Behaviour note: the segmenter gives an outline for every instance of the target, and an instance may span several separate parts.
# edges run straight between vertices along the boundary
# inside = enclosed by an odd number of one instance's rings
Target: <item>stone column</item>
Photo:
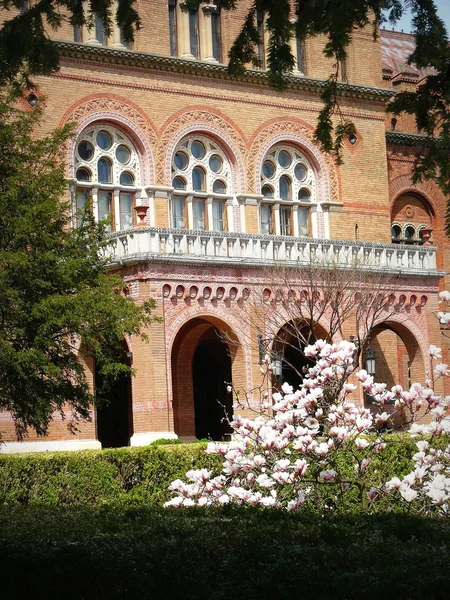
[[[208,62],[218,63],[218,61],[214,58],[213,53],[212,28],[212,21],[211,14],[217,10],[217,6],[214,4],[208,4],[203,7],[199,14],[200,42],[200,58]]]
[[[112,8],[113,20],[113,29],[111,41],[111,47],[118,49],[126,49],[126,46],[122,42],[121,37],[121,30],[116,21],[117,5],[117,0],[114,0]]]
[[[97,40],[96,36],[95,23],[95,15],[93,18],[92,28],[85,24],[82,29],[82,39],[85,43],[90,45],[101,46],[101,43]],[[90,16],[89,12],[86,6],[84,8],[85,13],[85,17],[87,20]]]
[[[178,53],[180,57],[191,60],[195,60],[195,57],[191,54],[190,47],[189,17],[189,10],[185,2],[177,3],[177,33],[179,50]]]

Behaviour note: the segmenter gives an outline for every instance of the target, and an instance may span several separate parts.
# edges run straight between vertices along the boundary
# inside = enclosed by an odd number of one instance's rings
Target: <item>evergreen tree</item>
[[[0,408],[11,411],[19,438],[31,427],[39,434],[45,434],[54,411],[62,411],[68,401],[74,420],[88,418],[92,399],[78,352],[79,343],[82,342],[82,352],[95,356],[98,370],[108,381],[133,370],[119,359],[119,348],[125,334],[139,334],[143,327],[153,320],[150,313],[153,303],[136,304],[122,293],[123,283],[119,277],[109,275],[105,224],[95,224],[88,208],[82,216],[82,226],[73,229],[70,203],[61,200],[68,193],[60,155],[71,133],[69,126],[38,139],[31,135],[43,113],[39,105],[29,112],[19,111],[4,91],[0,97]]]

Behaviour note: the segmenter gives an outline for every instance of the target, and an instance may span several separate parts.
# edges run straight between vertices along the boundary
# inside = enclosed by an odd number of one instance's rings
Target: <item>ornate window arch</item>
[[[407,191],[398,196],[393,203],[391,215],[391,237],[393,243],[415,245],[422,244],[430,238],[435,222],[434,212],[427,199],[420,194],[413,192]]]
[[[182,139],[176,147],[172,159],[172,183],[174,190],[172,200],[172,226],[178,228],[200,230],[224,231],[228,229],[227,217],[231,186],[232,171],[230,162],[225,153],[215,141],[203,135],[189,135]]]
[[[260,229],[262,234],[273,234],[291,236],[307,236],[311,234],[310,220],[311,204],[316,202],[316,180],[315,173],[310,162],[305,154],[294,146],[281,143],[271,147],[265,156],[262,164],[260,185],[262,197],[260,208]]]
[[[128,136],[117,128],[102,122],[96,122],[84,129],[78,138],[74,151],[75,177],[76,181],[75,208],[78,214],[89,203],[96,219],[100,221],[110,217],[111,221],[109,226],[111,231],[127,230],[135,224],[134,209],[136,201],[136,193],[141,183],[140,162],[134,145]]]

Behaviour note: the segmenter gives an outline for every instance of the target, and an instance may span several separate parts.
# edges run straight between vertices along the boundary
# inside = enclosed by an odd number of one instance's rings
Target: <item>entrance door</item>
[[[198,439],[208,438],[216,441],[227,439],[232,430],[229,423],[232,417],[232,394],[227,391],[227,383],[231,383],[231,360],[226,343],[217,337],[217,339],[208,339],[201,341],[196,350],[193,362],[193,377],[195,420],[195,434]]]
[[[132,407],[131,376],[127,375],[123,375],[111,383],[105,382],[96,370],[96,389],[102,397],[96,411],[97,415],[97,436],[102,445],[102,448],[113,448],[127,446],[130,444],[130,440],[132,433]],[[124,351],[123,358],[124,364],[128,360]]]

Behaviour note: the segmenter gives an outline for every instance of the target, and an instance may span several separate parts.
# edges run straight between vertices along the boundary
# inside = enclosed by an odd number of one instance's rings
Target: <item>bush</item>
[[[134,506],[139,505],[152,506],[159,506],[169,498],[168,487],[171,481],[182,476],[190,469],[205,468],[220,472],[222,459],[204,454],[205,444],[196,445],[150,446],[142,448],[127,448],[98,451],[64,452],[18,455],[0,455],[0,505],[67,506],[115,505]]]
[[[2,566],[0,596],[7,598],[26,598],[41,590],[46,600],[104,600],[152,598],[174,598],[194,600],[288,598],[311,599],[321,598],[352,599],[441,600],[450,597],[449,552],[450,526],[446,520],[396,515],[330,515],[325,518],[309,512],[290,514],[285,512],[246,508],[170,510],[157,509],[81,508],[1,507],[0,512],[0,559]]]

